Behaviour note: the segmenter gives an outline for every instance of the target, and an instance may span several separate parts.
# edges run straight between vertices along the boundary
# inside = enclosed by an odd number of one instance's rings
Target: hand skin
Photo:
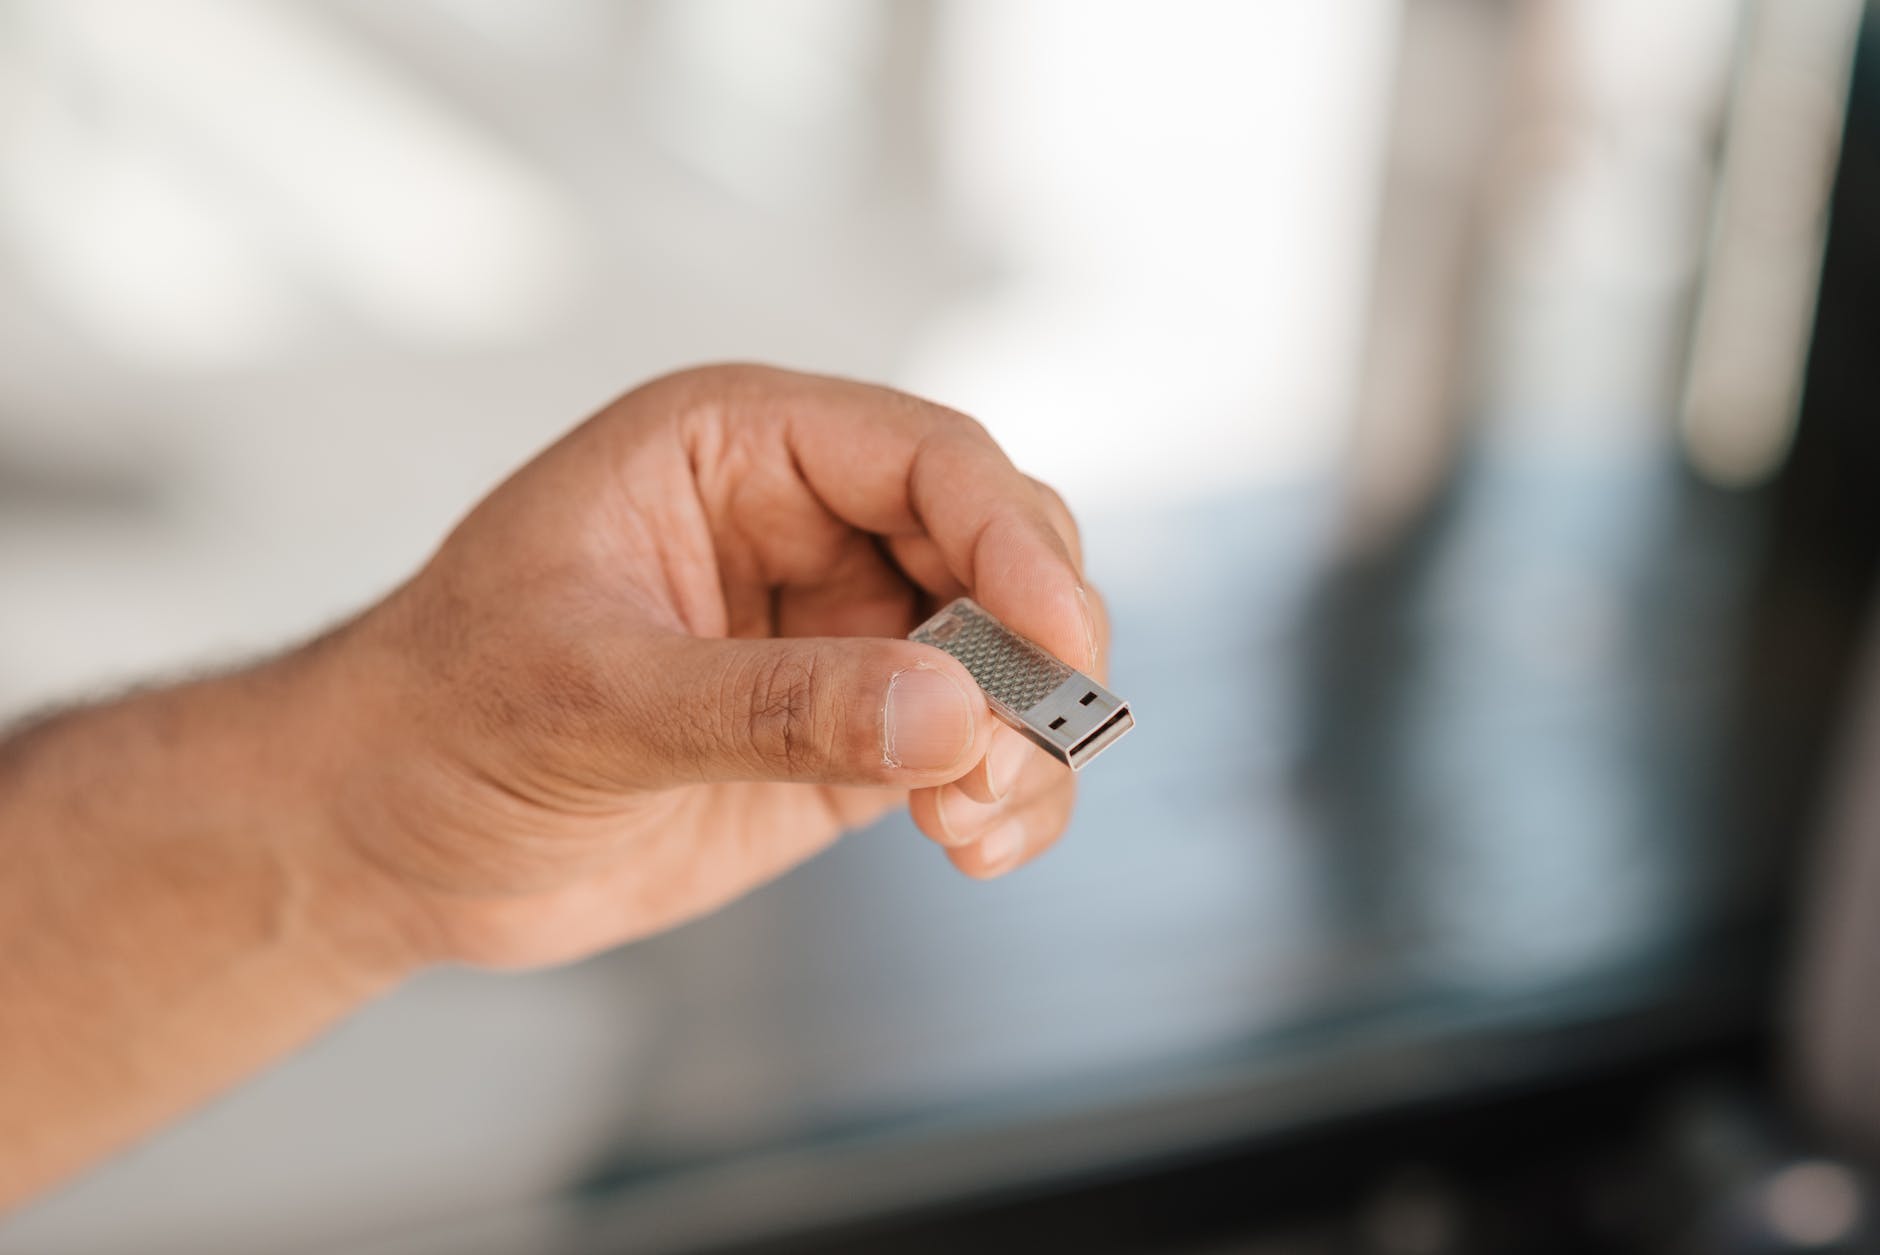
[[[1106,618],[1083,580],[1078,532],[1058,496],[1015,470],[982,428],[960,415],[887,389],[751,366],[682,371],[627,394],[522,469],[469,514],[418,576],[350,623],[290,654],[243,671],[57,715],[0,743],[0,1207],[27,1197],[202,1101],[415,971],[442,962],[512,969],[570,961],[698,916],[769,880],[902,801],[960,872],[986,878],[1022,865],[1058,839],[1073,805],[1072,775],[994,721],[963,667],[904,635],[937,604],[963,592],[1064,659],[1099,673]]]

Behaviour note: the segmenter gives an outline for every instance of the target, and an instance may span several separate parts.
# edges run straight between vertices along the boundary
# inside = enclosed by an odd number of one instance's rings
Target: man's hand
[[[961,871],[987,877],[1015,867],[1057,839],[1072,805],[1071,775],[992,719],[969,675],[947,655],[902,639],[932,603],[965,592],[1069,662],[1094,670],[1104,632],[1100,604],[1083,589],[1076,530],[1056,495],[1018,473],[977,425],[954,413],[883,389],[756,368],[726,366],[673,375],[624,397],[518,473],[472,513],[422,572],[377,607],[315,643],[258,667],[63,714],[0,743],[0,1203],[22,1198],[216,1092],[429,961],[521,966],[569,960],[700,914],[777,874],[902,799]]]
[[[938,406],[875,387],[754,367],[714,367],[667,377],[623,397],[519,472],[476,509],[414,580],[333,640],[321,675],[343,730],[326,761],[337,836],[410,912],[411,935],[428,956],[505,966],[565,961],[698,915],[767,880],[910,796],[916,821],[966,874],[991,877],[1017,866],[1056,840],[1072,809],[1072,775],[994,719],[965,669],[943,653],[902,639],[940,601],[968,591],[1009,624],[1082,669],[1099,668],[1099,605],[1083,586],[1077,529],[1056,493],[1019,473],[977,423]]]

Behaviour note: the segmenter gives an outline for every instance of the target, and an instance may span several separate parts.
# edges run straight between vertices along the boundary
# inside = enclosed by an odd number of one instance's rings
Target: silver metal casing
[[[983,690],[993,711],[999,718],[1074,771],[1083,767],[1135,725],[1128,703],[1024,637],[1014,633],[970,598],[960,597],[946,606],[910,633],[909,639],[938,648],[961,662]]]

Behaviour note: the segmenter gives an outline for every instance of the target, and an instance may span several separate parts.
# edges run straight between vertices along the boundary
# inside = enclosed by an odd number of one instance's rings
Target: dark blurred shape
[[[1473,1102],[1382,1113],[1204,1159],[1174,1162],[1032,1196],[990,1197],[885,1223],[822,1232],[811,1238],[730,1248],[754,1254],[1062,1250],[1102,1254],[1149,1251],[1178,1255],[1622,1255],[1761,1255],[1870,1252],[1866,1188],[1850,1163],[1804,1156],[1795,1133],[1760,1096],[1763,1060],[1752,1051],[1726,1057],[1708,1050],[1583,1077],[1571,1086],[1481,1096]]]
[[[1770,690],[1797,704],[1832,693],[1851,703],[1840,746],[1802,726],[1774,767],[1788,777],[1817,778],[1826,763],[1839,771],[1820,815],[1828,836],[1807,879],[1797,1007],[1799,1079],[1815,1116],[1835,1137],[1872,1155],[1880,1151],[1880,983],[1874,959],[1880,951],[1880,651],[1873,614],[1876,550],[1880,550],[1880,427],[1874,420],[1880,383],[1880,240],[1880,51],[1880,32],[1871,16],[1863,33],[1849,109],[1798,444],[1784,487],[1777,555],[1786,578],[1772,585],[1769,596],[1801,605],[1804,612],[1770,624],[1767,632],[1781,653],[1782,669],[1765,677]],[[1861,676],[1852,681],[1834,663],[1856,651],[1862,656]],[[1757,818],[1767,822],[1781,817],[1766,797]]]
[[[174,474],[162,458],[152,458],[146,450],[48,447],[45,440],[10,442],[5,429],[0,427],[0,514],[62,518],[140,520],[159,516],[172,505]]]

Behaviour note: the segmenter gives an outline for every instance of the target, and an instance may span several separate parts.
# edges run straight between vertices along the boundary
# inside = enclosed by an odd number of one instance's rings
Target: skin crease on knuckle
[[[816,651],[775,655],[765,666],[753,688],[749,715],[750,741],[760,757],[781,768],[785,776],[800,776],[813,762],[820,731],[816,708],[818,656]]]

